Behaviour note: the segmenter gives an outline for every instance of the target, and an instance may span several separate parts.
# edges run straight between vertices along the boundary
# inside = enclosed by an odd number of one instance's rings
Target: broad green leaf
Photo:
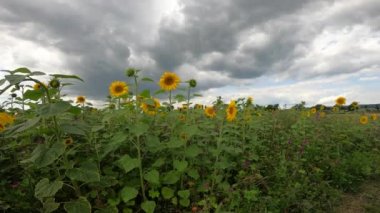
[[[64,206],[64,209],[69,213],[91,213],[91,205],[85,197],[80,197],[78,200],[66,203]]]
[[[196,97],[202,97],[202,95],[200,94],[194,93],[193,96]]]
[[[131,133],[135,134],[138,137],[142,135],[143,134],[148,131],[149,127],[148,125],[142,122],[139,122],[130,127],[130,129]]]
[[[156,95],[161,94],[167,92],[165,90],[161,89],[156,91],[155,92],[154,94]]]
[[[19,83],[23,81],[26,77],[25,75],[6,75],[4,76],[7,81],[12,85],[18,84]]]
[[[141,204],[141,208],[147,213],[154,213],[154,208],[155,210],[156,205],[155,201],[146,201]]]
[[[66,112],[68,112],[75,115],[80,115],[82,111],[83,110],[79,107],[75,106],[71,106],[69,110]]]
[[[53,197],[57,192],[57,191],[61,189],[63,185],[63,183],[64,182],[55,180],[56,181],[50,182],[48,178],[43,178],[36,184],[35,189],[35,197],[42,201],[43,198],[48,197]]]
[[[47,75],[43,72],[38,71],[35,71],[31,72],[30,76],[36,76],[39,75],[37,76],[43,75]]]
[[[122,132],[116,132],[109,142],[107,141],[106,145],[104,145],[104,147],[101,153],[100,159],[103,159],[109,153],[117,149],[126,141],[127,137],[126,133]]]
[[[164,166],[165,160],[165,159],[161,157],[162,158],[158,158],[153,164],[152,167],[154,167],[158,168],[162,166],[163,164]]]
[[[145,81],[154,82],[154,80],[150,78],[146,77],[145,77],[140,80]]]
[[[180,205],[184,207],[188,207],[190,204],[190,200],[188,199],[180,199],[179,201]]]
[[[119,212],[116,206],[111,206],[101,209],[95,211],[95,213],[117,213]]]
[[[22,132],[23,132],[33,127],[39,122],[41,118],[39,117],[35,117],[37,118],[30,119],[24,123],[23,124],[22,123],[20,127],[16,129],[15,133]]]
[[[43,212],[46,213],[50,213],[58,209],[60,205],[60,203],[56,203],[54,198],[50,198],[46,199],[43,203]]]
[[[185,161],[174,160],[173,163],[174,168],[180,172],[184,172],[186,169],[188,165],[188,162],[184,160]]]
[[[198,171],[194,168],[190,169],[188,169],[186,173],[191,177],[196,180],[201,176],[199,175]]]
[[[126,203],[131,200],[135,198],[138,194],[138,190],[135,189],[135,188],[127,186],[126,186],[121,190],[120,195],[123,201]]]
[[[48,117],[52,116],[59,115],[65,112],[71,108],[71,104],[67,102],[63,101],[61,101],[56,103],[46,104],[42,105],[39,110],[39,114],[43,117]]]
[[[190,190],[181,190],[177,192],[178,196],[184,199],[188,199],[190,196]]]
[[[188,157],[193,158],[197,156],[202,153],[202,151],[197,145],[193,144],[192,144],[186,148],[185,152],[185,156]]]
[[[23,73],[28,74],[32,72],[28,69],[24,67],[22,67],[17,69],[11,72],[14,73]]]
[[[178,171],[170,171],[166,173],[163,177],[162,182],[165,184],[174,184],[178,182],[181,176],[181,172],[180,174]]]
[[[29,99],[35,101],[39,100],[44,94],[45,93],[41,90],[26,90],[28,91],[24,92],[24,98],[25,100]]]
[[[100,175],[97,166],[95,162],[85,162],[79,168],[75,168],[67,170],[66,175],[68,177],[72,180],[74,180],[81,181],[86,183],[95,182],[99,182],[100,180]]]
[[[69,134],[73,134],[85,136],[86,134],[84,130],[82,129],[77,125],[75,124],[63,123],[59,125],[59,126],[62,131],[63,132]]]
[[[152,189],[150,190],[149,191],[149,197],[152,198],[158,198],[160,194],[158,191]]]
[[[140,97],[141,96],[145,98],[150,98],[151,97],[150,92],[150,90],[146,89],[147,90],[144,90],[140,93]]]
[[[150,99],[144,99],[143,102],[148,105],[153,106],[155,106],[155,104],[154,100],[149,98]]]
[[[34,163],[35,163],[37,167],[44,167],[49,165],[59,158],[64,152],[66,147],[63,142],[55,142],[51,147],[47,149],[38,156],[35,159]]]
[[[121,168],[127,173],[135,168],[138,168],[140,164],[139,160],[136,158],[132,158],[127,154],[126,154],[117,161],[116,162],[117,165]]]
[[[70,75],[56,74],[52,74],[49,76],[52,76],[58,78],[65,78],[76,79],[81,81],[84,82],[83,79],[82,79],[79,77],[75,75]]]
[[[6,81],[6,79],[1,79],[0,82],[0,86],[2,86]]]
[[[168,143],[166,143],[167,148],[178,148],[183,146],[187,143],[183,140],[181,140],[177,138],[175,138],[171,139]]]
[[[164,198],[165,199],[169,199],[173,197],[174,195],[174,190],[170,188],[166,187],[162,187],[161,192],[161,193]]]
[[[159,177],[159,172],[156,170],[154,169],[148,172],[144,175],[144,179],[148,181],[149,183],[158,185],[160,184]]]

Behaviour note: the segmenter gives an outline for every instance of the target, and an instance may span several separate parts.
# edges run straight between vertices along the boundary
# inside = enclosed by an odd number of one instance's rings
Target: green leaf
[[[161,193],[164,198],[165,199],[169,199],[173,197],[174,195],[174,190],[170,188],[166,187],[162,187],[161,192]]]
[[[56,74],[52,74],[49,76],[52,76],[56,78],[65,78],[76,79],[81,81],[84,82],[83,79],[82,79],[79,77],[75,75],[70,75]]]
[[[200,94],[194,93],[193,96],[196,97],[202,97],[202,95]]]
[[[115,163],[122,169],[127,173],[135,168],[138,168],[140,164],[139,160],[136,158],[132,158],[127,154],[126,154],[117,161]]]
[[[45,178],[43,178],[36,184],[35,189],[35,197],[42,201],[43,198],[48,197],[53,197],[57,192],[57,191],[61,189],[63,185],[63,183],[62,181],[58,181],[56,180],[50,183],[49,179]]]
[[[86,183],[95,182],[99,182],[100,180],[100,175],[97,166],[95,162],[86,162],[82,164],[80,168],[75,168],[67,170],[66,175],[68,177],[72,180],[82,181],[82,182]]]
[[[153,201],[146,201],[141,204],[141,208],[147,213],[154,213],[154,210],[156,206],[156,203]]]
[[[35,101],[39,100],[44,94],[45,93],[41,90],[27,90],[24,94],[24,98],[25,100],[29,99]]]
[[[25,75],[6,75],[4,76],[7,81],[12,85],[18,84],[19,83],[23,81],[26,77]]]
[[[167,148],[178,148],[183,146],[187,143],[183,140],[177,139],[178,138],[174,138],[172,139],[166,144]]]
[[[178,196],[184,199],[188,199],[190,196],[190,190],[181,190],[177,192]]]
[[[80,115],[82,111],[83,110],[79,107],[75,106],[71,106],[69,110],[66,112],[68,112],[75,115]]]
[[[28,74],[32,72],[28,69],[24,67],[22,67],[17,69],[11,72],[14,73],[23,73]]]
[[[102,155],[101,153],[100,159],[103,159],[109,153],[117,149],[126,141],[127,137],[126,133],[122,132],[116,132],[109,142],[107,141],[106,145],[105,145],[103,150],[102,151]]]
[[[146,89],[147,90],[144,90],[140,93],[140,97],[141,96],[145,98],[150,98],[151,97],[150,92],[150,90]]]
[[[148,181],[149,183],[158,185],[160,184],[159,177],[159,172],[156,170],[154,169],[148,172],[144,175],[144,179]]]
[[[65,112],[71,108],[71,104],[67,102],[63,101],[60,101],[60,102],[48,104],[41,105],[40,109],[39,110],[39,114],[43,117],[48,117],[52,116],[59,115]]]
[[[161,89],[156,91],[155,92],[154,94],[156,95],[161,94],[167,92],[165,90]]]
[[[166,173],[163,178],[162,181],[165,184],[174,184],[179,181],[179,180],[181,176],[181,174],[177,171],[170,171]]]
[[[201,176],[199,175],[198,171],[194,168],[190,169],[187,170],[189,171],[185,172],[191,177],[196,180]]]
[[[69,213],[91,213],[91,205],[85,197],[81,197],[77,200],[72,202],[69,202],[64,205],[64,209]]]
[[[163,164],[164,166],[165,160],[165,159],[161,157],[162,158],[158,158],[153,164],[152,167],[154,167],[158,168],[162,166]]]
[[[49,198],[44,201],[46,202],[43,202],[43,212],[45,213],[49,213],[54,211],[58,209],[60,205],[60,203],[56,203],[54,198]]]
[[[32,156],[30,159],[33,159],[37,167],[41,168],[49,165],[59,158],[64,152],[66,147],[63,143],[59,142],[55,142],[49,149],[45,146],[37,146],[35,150],[33,151]]]
[[[109,206],[109,207],[101,209],[95,211],[95,213],[117,213],[119,212],[117,208],[118,207],[113,206]]]
[[[193,144],[189,146],[188,146],[185,151],[185,156],[191,158],[193,158],[197,156],[202,153],[202,151],[197,145]]]
[[[149,191],[149,197],[152,198],[158,198],[160,194],[158,191],[152,189],[150,190]]]
[[[23,132],[33,127],[39,122],[41,118],[39,117],[35,117],[37,118],[30,119],[24,123],[19,126],[16,130],[15,133],[22,132]]]
[[[32,71],[34,72],[31,72],[30,76],[34,76],[47,75],[43,72],[37,71]]]
[[[1,79],[0,82],[0,86],[2,86],[6,81],[6,79]]]
[[[180,172],[184,172],[186,169],[188,165],[188,162],[184,160],[185,161],[174,160],[173,163],[174,168],[178,170]]]
[[[143,102],[148,105],[153,106],[155,106],[155,104],[154,100],[149,98],[150,99],[144,99]]]
[[[131,133],[135,134],[138,137],[142,135],[143,134],[148,131],[149,127],[148,125],[142,122],[139,122],[134,125],[130,127],[130,129]]]
[[[184,207],[188,207],[190,204],[190,200],[188,199],[180,199],[179,204],[180,202],[180,205]]]
[[[138,190],[135,189],[135,188],[127,186],[126,186],[121,190],[120,195],[123,201],[126,203],[131,200],[135,198],[138,194]]]
[[[154,82],[154,80],[150,78],[146,77],[145,77],[140,80],[145,81]]]
[[[86,136],[86,134],[84,130],[82,129],[77,125],[75,124],[63,123],[59,125],[59,126],[62,131],[63,132],[69,134],[74,134],[79,135]]]

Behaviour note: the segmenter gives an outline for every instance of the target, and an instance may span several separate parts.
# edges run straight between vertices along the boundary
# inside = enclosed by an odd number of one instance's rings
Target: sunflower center
[[[229,107],[229,114],[233,114],[234,110],[234,108],[233,107]]]
[[[115,86],[114,90],[116,93],[120,93],[123,92],[124,88],[123,86],[119,85],[117,86]]]
[[[166,85],[170,85],[174,84],[174,78],[170,76],[168,77],[166,77],[164,81]]]

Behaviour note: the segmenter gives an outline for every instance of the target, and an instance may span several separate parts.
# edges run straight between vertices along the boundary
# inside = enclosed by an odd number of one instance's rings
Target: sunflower
[[[247,99],[247,103],[246,101],[247,106],[249,106],[253,104],[253,97],[249,96]]]
[[[339,107],[338,106],[334,106],[332,109],[333,112],[338,112],[339,111]]]
[[[4,131],[5,127],[1,122],[0,125],[0,132]]]
[[[236,106],[236,102],[232,100],[228,106],[226,110],[226,117],[228,121],[232,121],[236,118],[237,110]]]
[[[73,144],[73,140],[70,136],[68,139],[67,137],[64,141],[65,146],[66,145],[70,145]]]
[[[362,117],[361,115],[359,122],[360,120],[360,123],[364,125],[368,123],[368,117],[364,115]]]
[[[9,113],[4,112],[0,112],[0,123],[4,125],[4,126],[8,124],[12,124],[13,123],[15,118],[14,117],[14,116],[7,114]]]
[[[33,89],[36,90],[40,90],[42,86],[40,83],[37,83],[33,85]]]
[[[119,97],[123,95],[128,93],[128,87],[126,83],[121,81],[113,81],[109,87],[109,91],[111,95],[111,96],[115,97]]]
[[[212,118],[216,116],[216,111],[214,107],[212,106],[208,106],[210,107],[206,107],[204,111],[205,115],[208,117]]]
[[[205,107],[203,105],[199,104],[195,104],[194,108],[197,109],[202,109]]]
[[[378,119],[378,118],[377,114],[371,114],[371,119],[374,121]]]
[[[76,103],[83,104],[84,104],[86,100],[85,96],[78,96],[76,100]]]
[[[317,112],[317,109],[313,107],[313,109],[312,107],[310,111],[313,115],[314,114]]]
[[[184,114],[180,114],[178,117],[179,120],[182,121],[186,121],[186,116]]]
[[[158,99],[153,99],[154,103],[154,105],[150,105],[144,102],[142,102],[141,106],[140,106],[145,113],[150,115],[154,115],[156,114],[159,107],[160,107],[160,103]]]
[[[160,85],[161,89],[168,91],[175,90],[177,87],[180,81],[180,78],[175,73],[171,72],[164,72],[164,73],[161,77],[159,83],[159,87]]]
[[[336,105],[341,106],[345,104],[346,104],[346,98],[341,96],[342,97],[339,97],[335,100],[336,104]]]
[[[324,112],[319,112],[319,116],[322,118],[324,118],[326,115],[326,113]]]

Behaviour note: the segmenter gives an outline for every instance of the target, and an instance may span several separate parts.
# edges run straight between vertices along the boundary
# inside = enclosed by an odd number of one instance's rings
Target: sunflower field
[[[58,74],[50,75],[48,84],[38,80],[48,75],[41,72],[21,68],[7,72],[4,79],[0,80],[0,95],[10,91],[12,95],[10,100],[3,103],[0,115],[0,211],[5,212],[95,212],[99,213],[112,212],[311,212],[331,212],[338,205],[342,192],[353,191],[365,180],[380,176],[380,124],[377,112],[345,109],[346,99],[338,96],[334,108],[321,107],[284,109],[257,107],[252,97],[244,97],[224,103],[219,97],[210,107],[192,102],[193,98],[200,95],[194,93],[197,83],[195,79],[184,80],[172,72],[166,71],[157,82],[152,79],[140,76],[139,70],[131,68],[126,71],[126,78],[112,82],[109,86],[108,106],[97,109],[87,102],[84,94],[72,94],[76,99],[70,101],[62,91],[62,87],[69,87],[73,81],[83,81],[79,76]],[[142,90],[144,84],[153,84],[160,88],[156,91]]]

